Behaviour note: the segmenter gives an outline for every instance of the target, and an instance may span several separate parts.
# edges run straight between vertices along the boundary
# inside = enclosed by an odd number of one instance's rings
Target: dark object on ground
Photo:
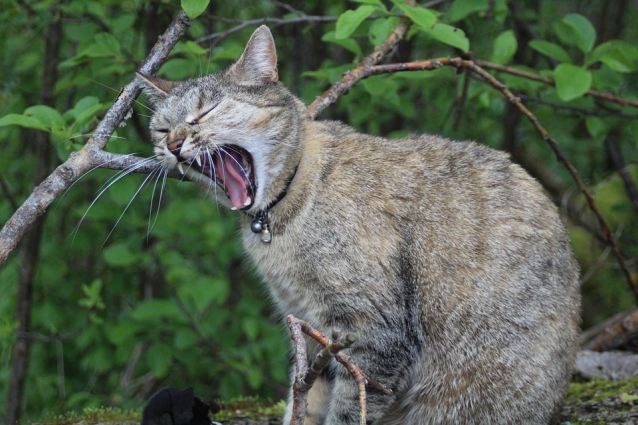
[[[211,421],[208,415],[209,410],[214,411],[219,410],[215,406],[202,402],[199,398],[195,397],[192,388],[188,388],[184,390],[180,390],[173,388],[165,388],[160,390],[151,397],[146,404],[143,411],[141,425],[210,425]]]

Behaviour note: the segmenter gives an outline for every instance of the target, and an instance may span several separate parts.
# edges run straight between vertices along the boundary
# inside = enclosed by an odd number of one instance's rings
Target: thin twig
[[[607,245],[604,250],[595,263],[595,264],[590,267],[588,271],[581,276],[579,283],[581,286],[589,280],[603,265],[608,256],[611,252],[611,247]],[[620,236],[622,232],[622,227],[621,225],[616,233],[615,237],[616,241]]]
[[[275,0],[271,0],[271,2],[275,5],[283,8],[289,12],[295,14],[299,16],[307,16],[303,11],[296,9],[291,5],[287,3],[282,2]]]
[[[553,79],[529,72],[518,69],[505,66],[478,59],[474,59],[475,65],[485,69],[491,69],[522,77],[530,80],[537,81],[553,86],[556,84]],[[594,90],[588,90],[585,95],[605,100],[611,102],[617,103],[623,106],[627,106],[638,107],[638,100],[627,99],[619,97],[610,93],[605,93]]]
[[[290,425],[303,425],[306,414],[308,391],[303,391],[299,389],[302,379],[307,373],[307,356],[305,348],[305,343],[301,329],[301,324],[291,314],[286,318],[295,350],[295,378],[293,384],[293,399],[292,416]]]
[[[251,26],[264,24],[274,26],[307,22],[335,22],[339,17],[325,16],[305,15],[287,19],[267,17],[243,21],[229,20],[225,20],[231,22],[239,22],[238,25],[221,32],[213,33],[195,40],[195,43],[199,44],[212,41],[217,41],[226,37],[231,34]]]
[[[553,110],[563,110],[575,113],[582,116],[587,116],[604,117],[611,116],[623,118],[634,119],[638,119],[638,114],[634,113],[629,113],[622,111],[613,109],[600,111],[583,108],[581,108],[549,101],[533,96],[526,95],[518,93],[514,93],[522,100],[550,106]]]
[[[452,129],[457,130],[461,122],[462,117],[468,94],[470,81],[470,73],[464,73],[463,80],[462,90],[460,95],[455,100],[455,116],[453,124]]]
[[[319,372],[308,371],[304,340],[301,336],[301,331],[328,349],[321,352],[326,356],[332,356],[345,367],[352,375],[358,387],[360,407],[360,425],[366,425],[367,419],[367,408],[366,385],[374,386],[379,391],[389,396],[393,392],[380,384],[366,377],[362,371],[350,361],[348,355],[337,351],[349,347],[354,341],[352,336],[346,336],[346,344],[337,344],[312,327],[309,323],[289,315],[287,321],[296,350],[295,357],[296,377],[293,386],[293,416],[291,424],[303,424],[307,402],[307,392],[311,385],[305,385],[303,377],[314,381]]]
[[[308,370],[305,376],[302,380],[302,385],[301,389],[305,390],[309,390],[323,370],[327,367],[332,359],[341,351],[350,347],[357,339],[354,334],[347,334],[342,338],[340,337],[322,349],[317,355],[314,361]]]
[[[399,23],[392,32],[381,45],[377,46],[371,54],[363,58],[356,67],[344,74],[342,78],[320,96],[317,97],[307,109],[309,119],[313,119],[328,106],[336,101],[341,95],[345,93],[360,80],[367,76],[367,70],[378,63],[397,46],[398,43],[403,40],[407,32],[411,26],[412,22],[407,16],[403,15]],[[408,0],[405,4],[414,5],[414,0]]]
[[[350,357],[344,353],[338,353],[335,357],[336,360],[347,368],[352,373],[353,370],[358,369],[357,373],[361,373],[364,377],[370,387],[382,394],[387,395],[391,395],[393,391],[386,387],[382,384],[371,378],[364,375],[355,365],[350,362]],[[300,322],[302,331],[306,334],[325,347],[333,342],[330,339],[315,329],[308,323],[302,320],[294,318]]]
[[[458,58],[441,58],[422,61],[373,66],[367,69],[367,74],[363,78],[373,75],[402,71],[433,70],[445,66],[450,66],[458,68],[464,68],[477,74],[495,88],[502,92],[506,99],[516,106],[522,114],[526,116],[541,136],[550,146],[557,158],[567,169],[572,176],[578,187],[585,197],[590,208],[597,218],[606,240],[615,256],[629,286],[634,296],[634,301],[638,306],[638,287],[634,282],[623,257],[617,245],[614,240],[614,236],[606,222],[605,218],[597,207],[593,196],[583,181],[575,167],[569,162],[555,140],[549,134],[532,112],[523,105],[519,97],[515,96],[506,86],[474,62]]]

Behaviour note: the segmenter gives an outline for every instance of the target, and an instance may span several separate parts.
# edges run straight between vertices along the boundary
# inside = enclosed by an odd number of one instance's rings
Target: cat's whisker
[[[157,155],[153,155],[153,156],[145,158],[141,161],[128,167],[118,171],[108,179],[106,181],[98,190],[100,190],[112,181],[116,181],[125,176],[129,174],[133,171],[152,162],[156,162]],[[100,167],[105,164],[111,161],[106,161],[101,165],[95,168]]]
[[[217,199],[217,192],[219,184],[216,177],[216,172],[214,162],[211,154],[209,149],[205,147],[204,157],[204,161],[208,160],[211,169],[211,173],[212,177],[213,177],[209,183],[208,191],[210,191],[210,185],[213,184],[214,192],[215,199]],[[219,203],[215,202],[216,209],[219,216]]]
[[[114,184],[122,178],[125,177],[139,168],[147,164],[153,158],[150,158],[145,160],[131,166],[119,172],[114,176],[109,179],[102,187],[95,199],[91,203],[71,233],[73,236],[72,243],[73,243],[81,225],[89,212],[93,206],[108,189]],[[162,167],[158,162],[157,167]],[[101,165],[103,165],[111,161],[107,161]],[[98,166],[93,169],[100,167]]]
[[[147,232],[146,237],[147,237],[147,239],[150,234],[152,226],[151,227],[151,222],[153,211],[153,204],[155,195],[155,191],[158,183],[161,176],[161,170],[162,169],[158,168],[154,170],[148,175],[150,176],[156,173],[157,173],[157,177],[155,180],[151,194],[151,197],[149,209],[149,216],[147,228]],[[159,203],[158,205],[158,209],[157,213],[159,214]]]
[[[120,90],[114,88],[100,82],[96,80],[89,78],[89,80],[106,88],[115,92],[119,92]],[[134,99],[134,102],[143,107],[154,113],[155,111],[150,107],[144,104],[136,99]]]
[[[107,236],[102,245],[103,248],[104,246],[115,229],[134,200],[140,192],[147,184],[147,183],[152,176],[154,174],[152,173],[146,176],[146,177],[140,185],[140,186],[134,194],[119,217],[115,224]]]
[[[67,188],[59,199],[57,205],[56,203],[56,208],[64,198],[69,190],[77,183],[86,176],[93,171],[99,168],[101,168],[105,165],[117,159],[112,159],[103,162],[90,169],[75,181]],[[125,154],[122,156],[129,157],[134,156],[140,153],[140,152],[135,153]],[[118,171],[117,175],[123,171]],[[109,180],[113,178],[112,176]]]
[[[151,232],[158,218],[160,210],[161,204],[162,199],[168,175],[168,169],[161,169],[158,175],[158,180],[162,177],[162,184],[160,188],[160,193],[157,206],[155,218],[152,224],[148,230],[148,235]],[[155,191],[155,186],[152,190]],[[150,222],[150,216],[149,219]]]
[[[60,141],[60,143],[63,143],[70,140],[78,138],[88,137],[92,137],[95,133],[85,133],[67,137],[67,138]],[[147,141],[139,139],[133,139],[129,137],[119,136],[115,135],[111,135],[111,138],[125,140],[132,140],[141,143],[147,143]]]

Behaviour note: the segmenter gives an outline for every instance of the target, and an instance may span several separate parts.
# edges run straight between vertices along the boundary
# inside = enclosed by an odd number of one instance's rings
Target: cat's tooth
[[[199,167],[203,166],[202,165],[201,160],[199,156],[198,155],[195,159],[195,160]]]
[[[185,172],[184,167],[182,162],[178,162],[177,166],[178,170],[182,173],[180,174],[185,174]]]
[[[237,207],[233,207],[235,206],[231,207],[232,212],[233,211],[237,210]]]
[[[245,200],[244,206],[246,206],[250,205],[252,201],[251,197],[247,197],[246,202]]]

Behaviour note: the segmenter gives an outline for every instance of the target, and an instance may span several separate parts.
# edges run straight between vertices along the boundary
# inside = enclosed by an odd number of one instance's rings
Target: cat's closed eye
[[[188,119],[187,118],[186,123],[190,125],[202,123],[211,118],[213,110],[219,105],[219,102],[213,105],[202,109],[204,112],[202,113],[198,116],[192,119]]]

